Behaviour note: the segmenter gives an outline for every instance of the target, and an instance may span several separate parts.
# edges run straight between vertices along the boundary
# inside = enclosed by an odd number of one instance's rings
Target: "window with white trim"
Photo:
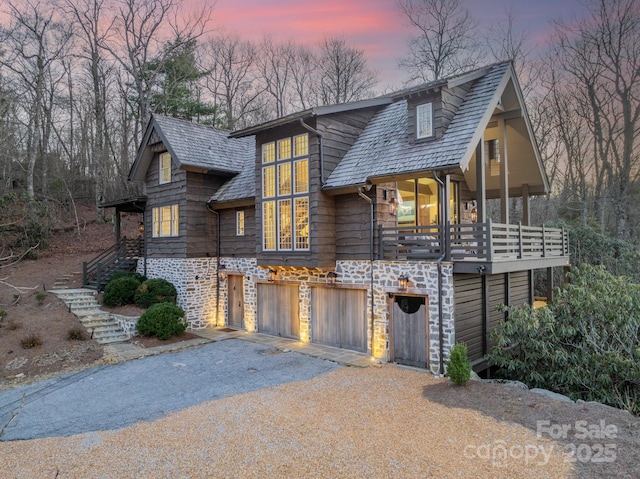
[[[309,187],[308,134],[303,134],[262,144],[262,251],[292,251],[309,249]]]
[[[152,210],[152,235],[154,238],[159,237],[174,237],[179,235],[179,221],[178,204],[159,207],[154,207]]]
[[[244,236],[245,234],[245,216],[244,211],[237,211],[236,214],[236,235],[239,236]]]
[[[433,112],[432,103],[424,103],[426,104],[416,105],[416,139],[428,138],[433,136]]]
[[[171,182],[171,156],[169,152],[165,152],[160,154],[159,159],[159,184],[165,184]]]

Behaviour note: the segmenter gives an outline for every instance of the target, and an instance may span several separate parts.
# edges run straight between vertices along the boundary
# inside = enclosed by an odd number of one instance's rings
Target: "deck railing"
[[[126,270],[130,269],[137,259],[143,256],[144,252],[144,243],[142,238],[132,239],[122,238],[115,244],[88,262],[83,262],[83,286],[95,287],[97,290],[101,290],[108,280],[111,274],[117,271]]]
[[[504,261],[516,259],[529,259],[568,256],[569,252],[568,236],[564,228],[535,227],[518,224],[513,225],[488,222],[484,223],[464,224],[451,224],[443,228],[439,225],[423,226],[379,227],[379,258],[387,260],[428,260],[443,257],[448,260],[461,261]]]

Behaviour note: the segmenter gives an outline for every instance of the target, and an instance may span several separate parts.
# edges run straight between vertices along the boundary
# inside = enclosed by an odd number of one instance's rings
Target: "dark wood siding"
[[[198,257],[215,256],[216,252],[215,234],[216,226],[216,217],[206,208],[206,203],[209,199],[220,187],[226,179],[219,177],[192,172],[187,172],[185,214],[183,215],[186,223],[187,257]]]
[[[255,209],[252,205],[251,207],[227,209],[219,211],[221,226],[221,230],[220,255],[234,257],[256,257],[257,240],[255,233],[256,226],[255,215]],[[236,211],[244,211],[245,217],[245,232],[244,236],[240,236],[236,235]]]
[[[147,202],[145,218],[145,235],[147,239],[147,257],[168,257],[185,258],[187,253],[187,226],[186,203],[186,193],[187,173],[177,168],[172,161],[171,182],[159,185],[159,155],[155,154],[147,171],[145,182],[146,186]],[[179,237],[152,238],[152,211],[154,207],[164,206],[178,204],[179,208]]]
[[[370,259],[370,204],[358,195],[354,193],[335,197],[336,207],[335,231],[336,257],[339,260],[362,259]]]
[[[311,338],[313,342],[356,351],[366,352],[367,348],[366,342],[367,334],[366,309],[366,290],[345,289],[322,287],[311,287]]]
[[[489,296],[488,301],[488,329],[487,333],[490,335],[493,330],[497,327],[500,322],[504,321],[505,317],[505,313],[499,310],[500,305],[506,304],[506,278],[505,274],[495,274],[487,277],[488,285],[488,292]],[[493,341],[492,342],[489,336],[489,352],[493,346]]]
[[[477,275],[459,274],[461,275],[454,275],[455,329],[455,338],[456,342],[465,343],[468,349],[468,356],[471,361],[483,358],[483,281],[482,276]]]
[[[531,304],[530,291],[530,275],[529,271],[509,272],[509,306],[519,306],[525,303]]]
[[[470,87],[470,83],[452,88],[443,88],[441,92],[441,117],[439,127],[443,130],[437,133],[438,137],[442,136],[453,119],[458,109],[462,103]]]

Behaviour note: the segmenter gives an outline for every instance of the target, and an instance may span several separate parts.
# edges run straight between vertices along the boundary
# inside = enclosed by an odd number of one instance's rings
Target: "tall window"
[[[178,204],[159,207],[152,208],[152,237],[174,237],[179,235],[179,223]]]
[[[309,195],[308,134],[302,134],[297,136],[284,138],[262,145],[262,209],[263,251],[286,251],[309,250]]]
[[[236,214],[236,235],[239,236],[244,236],[245,234],[245,216],[244,211],[237,211]]]
[[[432,103],[424,103],[426,104],[416,105],[416,137],[419,139],[423,138],[427,138],[433,136],[433,118]]]
[[[171,156],[169,152],[165,152],[160,154],[159,161],[159,184],[163,184],[171,182]]]

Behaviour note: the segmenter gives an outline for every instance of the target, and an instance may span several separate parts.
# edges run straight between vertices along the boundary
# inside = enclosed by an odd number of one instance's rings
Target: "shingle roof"
[[[215,201],[218,202],[232,201],[255,197],[255,154],[251,159],[247,159],[245,164],[240,173],[223,184],[223,185],[209,200],[209,202]]]
[[[167,142],[167,147],[172,153],[173,158],[179,166],[188,166],[223,172],[238,173],[242,171],[248,158],[253,162],[255,158],[255,139],[251,137],[236,139],[228,138],[228,132],[195,123],[159,115],[154,115],[155,122],[160,130],[160,136]]]
[[[363,184],[371,178],[461,166],[475,144],[474,137],[483,131],[492,112],[488,109],[501,92],[496,92],[510,66],[508,61],[490,66],[485,75],[475,81],[442,138],[427,142],[409,143],[408,134],[407,100],[400,100],[384,108],[376,114],[360,136],[328,178],[324,188],[338,188]]]

